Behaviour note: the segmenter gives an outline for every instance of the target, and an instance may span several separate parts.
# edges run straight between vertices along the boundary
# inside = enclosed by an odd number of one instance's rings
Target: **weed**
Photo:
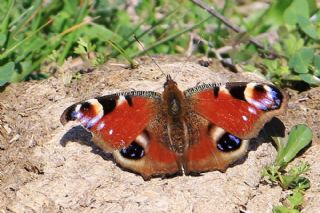
[[[286,205],[276,206],[274,207],[273,211],[279,213],[299,212],[300,207],[303,203],[303,195],[305,191],[310,187],[310,182],[308,178],[301,176],[310,170],[310,165],[306,162],[302,162],[298,165],[293,167],[288,171],[286,170],[288,163],[294,159],[300,151],[310,144],[312,138],[312,134],[311,129],[304,125],[298,125],[293,127],[289,135],[287,143],[285,143],[278,138],[277,137],[275,141],[277,145],[278,152],[277,157],[273,165],[267,167],[263,170],[262,175],[269,181],[273,184],[278,184],[285,190],[291,190],[290,194],[285,201]]]

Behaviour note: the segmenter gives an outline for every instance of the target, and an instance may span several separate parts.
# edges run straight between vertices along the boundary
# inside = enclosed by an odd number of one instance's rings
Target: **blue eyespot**
[[[125,158],[133,160],[138,160],[142,158],[145,154],[143,147],[139,145],[139,144],[134,141],[127,147],[120,150],[120,154]]]
[[[219,140],[217,143],[217,148],[220,150],[224,152],[228,152],[236,150],[239,148],[240,148],[242,140],[239,138],[229,133],[225,133]]]

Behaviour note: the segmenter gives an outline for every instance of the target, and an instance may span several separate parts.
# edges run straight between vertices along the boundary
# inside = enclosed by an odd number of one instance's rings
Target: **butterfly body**
[[[286,106],[287,100],[286,95],[272,85],[260,83],[244,83],[206,84],[189,89],[183,92],[178,88],[177,83],[168,76],[164,86],[163,94],[153,92],[137,91],[120,93],[99,97],[75,104],[67,108],[61,116],[61,120],[63,124],[71,120],[77,120],[94,135],[94,142],[101,148],[112,153],[117,163],[123,167],[140,174],[146,179],[155,176],[178,174],[186,174],[217,170],[224,170],[233,162],[246,153],[249,138],[255,137],[266,122],[274,116],[283,112]]]

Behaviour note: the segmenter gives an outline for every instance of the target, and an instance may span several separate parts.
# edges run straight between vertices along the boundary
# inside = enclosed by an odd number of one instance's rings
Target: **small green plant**
[[[106,56],[98,52],[96,52],[96,45],[93,45],[90,41],[86,41],[82,38],[80,38],[77,43],[78,43],[78,46],[75,47],[74,52],[76,54],[80,55],[83,61],[89,63],[89,65],[94,66],[94,67],[97,66],[101,65],[105,63],[107,59]]]
[[[277,137],[275,141],[277,146],[278,152],[276,159],[273,165],[267,167],[263,170],[262,175],[269,181],[273,184],[278,184],[285,190],[291,190],[291,194],[287,198],[284,205],[274,207],[273,212],[280,213],[292,213],[299,212],[300,207],[303,203],[303,195],[305,191],[310,187],[310,182],[308,178],[301,176],[310,170],[310,165],[306,162],[302,162],[298,165],[293,167],[288,171],[286,170],[288,163],[294,159],[299,152],[311,143],[312,137],[312,132],[310,128],[305,125],[300,124],[292,128],[292,129],[289,135],[287,143],[285,143],[278,138]]]
[[[84,40],[85,39],[81,38],[77,41],[78,45],[74,50],[74,53],[78,54],[85,60],[89,60],[90,58],[90,53],[94,51],[95,51],[96,46],[89,42]]]

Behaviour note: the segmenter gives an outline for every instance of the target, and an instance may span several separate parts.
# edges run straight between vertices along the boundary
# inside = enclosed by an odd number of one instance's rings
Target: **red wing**
[[[187,174],[191,172],[202,172],[216,170],[224,171],[230,164],[238,159],[246,153],[248,144],[248,140],[243,140],[227,132],[223,129],[217,126],[212,125],[212,124],[204,119],[199,118],[199,115],[194,115],[193,118],[198,123],[194,130],[195,134],[194,136],[195,138],[193,142],[185,152],[185,170]]]
[[[177,156],[175,152],[171,150],[161,140],[161,136],[157,135],[157,131],[153,129],[149,129],[147,128],[136,138],[134,142],[127,147],[123,149],[114,151],[113,153],[116,160],[119,164],[125,168],[128,168],[142,175],[145,180],[149,179],[156,176],[175,174],[181,172],[181,169],[179,165]]]
[[[275,87],[271,85],[260,83],[228,83],[224,85],[203,85],[188,90],[184,92],[186,97],[189,102],[191,109],[211,122],[215,125],[238,137],[248,139],[256,136],[265,123],[274,116],[283,112],[287,104],[287,96]]]
[[[93,133],[95,143],[104,150],[112,152],[117,162],[124,167],[139,173],[145,178],[148,178],[155,175],[170,174],[177,173],[180,169],[177,162],[176,154],[160,140],[161,136],[165,131],[160,131],[159,118],[155,119],[158,116],[161,99],[160,94],[152,92],[131,92],[105,96],[92,99],[72,105],[65,110],[61,117],[61,122],[64,124],[71,120],[77,120],[87,129]]]
[[[103,140],[111,149],[117,149],[128,146],[146,127],[150,121],[156,115],[157,111],[155,107],[159,101],[156,97],[138,96],[134,96],[129,94],[111,95],[91,99],[81,103],[77,103],[67,108],[61,117],[61,121],[63,124],[71,120],[77,120],[87,129]]]

